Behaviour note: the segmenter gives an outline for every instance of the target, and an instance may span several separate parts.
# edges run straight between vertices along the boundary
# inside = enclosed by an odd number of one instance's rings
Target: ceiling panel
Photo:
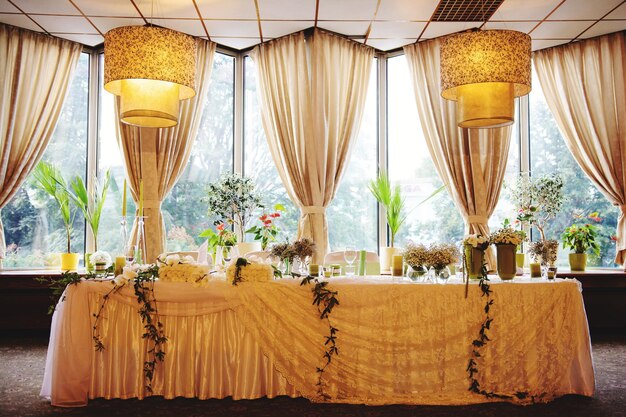
[[[532,33],[532,38],[543,39],[572,39],[586,29],[595,22],[591,21],[581,21],[559,22],[551,22],[544,22],[536,29]]]
[[[417,38],[425,27],[426,23],[424,22],[372,22],[372,29],[369,36],[372,38]]]
[[[7,1],[0,1],[0,13],[20,13],[18,9],[13,6],[12,4]]]
[[[95,46],[104,42],[104,38],[100,35],[80,34],[53,34],[56,36],[86,45],[91,46]]]
[[[374,17],[378,0],[343,0],[339,1],[335,0],[320,0],[318,19],[325,20],[364,20],[371,21]]]
[[[154,24],[165,27],[170,29],[188,34],[194,36],[206,36],[206,33],[199,19],[185,19],[187,20],[179,19],[154,19]],[[211,34],[209,31],[209,35]]]
[[[75,16],[64,16],[62,19],[57,16],[43,15],[34,15],[33,18],[38,23],[48,32],[68,33],[88,33],[98,34],[97,30],[83,17]]]
[[[456,32],[462,31],[468,29],[480,27],[482,24],[482,22],[431,22],[426,29],[423,35],[422,34],[422,39],[429,39]]]
[[[95,2],[91,0],[73,0],[76,5],[80,8],[80,10],[88,16],[104,16],[111,17],[109,16],[132,17],[140,17],[140,15],[129,0],[115,0],[97,1]]]
[[[549,18],[551,20],[567,20],[580,19],[582,20],[599,19],[623,1],[621,0],[604,0],[600,1],[594,0],[566,0],[564,4],[559,7]]]
[[[12,0],[17,6],[27,13],[59,14],[64,15],[80,15],[80,12],[67,0]],[[7,1],[5,0],[0,0],[1,1]]]
[[[144,24],[143,19],[139,18],[118,18],[96,17],[90,17],[90,19],[103,34],[114,28],[124,26],[140,26]]]
[[[16,26],[40,32],[43,30],[38,26],[30,19],[26,16],[22,14],[0,14],[0,22],[15,26]]]
[[[490,21],[485,24],[483,28],[487,29],[513,30],[522,32],[527,33],[535,27],[539,22],[535,21],[513,22],[492,22]]]
[[[439,0],[387,0],[382,1],[375,20],[387,20],[398,21],[411,20],[428,21],[439,3]]]
[[[626,19],[621,21],[600,21],[590,28],[579,37],[581,38],[588,38],[602,35],[615,32],[626,29]]]
[[[213,37],[212,35],[211,39],[215,42],[235,49],[245,49],[251,47],[260,43],[260,38],[233,38]]]
[[[519,20],[543,20],[562,0],[505,0],[501,6],[496,11],[492,17],[493,20],[504,20],[508,21]]]
[[[378,49],[385,51],[398,48],[408,44],[414,43],[418,38],[402,39],[375,39],[371,38],[367,40],[367,45],[371,46]]]
[[[256,20],[250,21],[239,21],[217,20],[205,20],[205,24],[211,38],[216,37],[259,37],[258,23]]]
[[[198,18],[198,15],[192,1],[193,0],[136,0],[135,1],[142,13],[147,19],[152,16],[156,18]],[[131,0],[127,0],[129,4]],[[200,4],[200,0],[196,1]]]
[[[567,43],[570,41],[564,40],[532,40],[532,50],[534,51]]]
[[[314,21],[262,21],[262,32],[264,38],[272,38],[279,37],[303,30],[308,28],[314,26]]]
[[[238,20],[253,19],[257,19],[256,10],[254,0],[195,0],[199,8],[204,19],[234,19]],[[183,2],[188,0],[179,0]]]
[[[606,19],[626,19],[626,3],[624,3],[614,11],[607,16]]]
[[[260,17],[262,19],[293,20],[314,20],[316,8],[316,0],[291,0],[287,1],[283,0],[258,0]]]
[[[346,35],[351,36],[365,35],[371,22],[367,21],[360,21],[356,22],[352,21],[318,21],[318,27],[342,34]]]

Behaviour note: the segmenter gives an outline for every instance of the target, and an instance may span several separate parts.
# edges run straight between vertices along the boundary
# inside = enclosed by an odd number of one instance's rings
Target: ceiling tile
[[[0,22],[19,27],[24,28],[35,31],[42,32],[42,29],[26,16],[22,14],[0,14]]]
[[[256,10],[254,0],[195,0],[199,8],[204,19],[233,19],[238,20],[253,19],[257,20]]]
[[[440,0],[422,0],[418,1],[414,0],[387,0],[382,1],[375,20],[381,20],[402,21],[411,20],[428,21],[432,15]]]
[[[519,20],[543,20],[562,0],[505,0],[499,8],[497,9],[492,18],[494,20],[504,20],[508,21]]]
[[[606,19],[626,19],[626,3],[624,3],[614,11],[607,16]]]
[[[557,22],[548,22],[546,21],[539,25],[531,34],[533,39],[572,39],[590,26],[594,21],[579,21]]]
[[[308,28],[314,26],[314,21],[261,21],[262,28],[262,32],[264,37],[273,38],[279,37],[303,30]]]
[[[20,11],[7,1],[0,1],[0,13],[20,13]]]
[[[532,40],[532,50],[534,51],[559,45],[564,44],[570,42],[566,40]]]
[[[108,17],[112,16],[135,17],[140,17],[140,15],[129,0],[108,0],[104,1],[82,0],[73,0],[76,5],[80,8],[80,10],[88,16],[104,16]]]
[[[380,50],[385,51],[398,48],[415,42],[417,40],[416,38],[404,39],[399,38],[393,39],[375,39],[371,38],[367,40],[367,45],[371,46]]]
[[[193,0],[134,0],[141,12],[148,20],[152,16],[155,18],[198,18],[198,15],[192,1]],[[201,1],[197,0],[198,5]],[[130,0],[126,1],[130,4]]]
[[[204,20],[210,37],[259,37],[259,32],[258,23],[256,20],[252,21],[242,21],[220,20]]]
[[[372,38],[417,38],[425,27],[426,23],[424,22],[372,22],[372,29],[369,36]]]
[[[13,0],[15,4],[25,12],[30,14],[31,13],[55,14],[60,15],[80,15],[80,12],[67,0]]]
[[[143,19],[139,18],[119,18],[97,17],[90,17],[90,19],[103,34],[114,28],[124,26],[140,26],[144,24]]]
[[[484,29],[490,29],[513,30],[527,33],[531,30],[537,25],[538,21],[513,22],[494,22],[490,21],[485,24]]]
[[[86,45],[90,46],[94,46],[103,43],[104,39],[101,35],[79,34],[52,34],[64,39],[66,39]]]
[[[600,21],[590,28],[579,37],[582,38],[588,38],[602,35],[619,31],[626,29],[626,20],[619,21],[618,19],[614,21]]]
[[[90,33],[97,34],[97,30],[83,17],[73,16],[60,16],[38,15],[30,16],[39,23],[47,32],[70,33]]]
[[[468,29],[480,27],[482,24],[482,22],[431,22],[427,27],[424,33],[421,38],[424,39],[429,39],[461,31]]]
[[[266,19],[289,20],[315,20],[316,4],[316,0],[292,0],[288,1],[282,0],[258,0],[260,19]]]
[[[206,36],[206,33],[204,29],[200,20],[198,19],[193,20],[189,19],[185,20],[179,19],[155,19],[154,22],[156,24],[170,29],[188,34],[194,36]],[[211,35],[211,32],[208,33]]]
[[[369,21],[373,19],[377,4],[377,0],[343,0],[339,1],[333,0],[320,0],[318,20],[365,20]]]
[[[588,20],[593,19],[599,19],[623,1],[621,0],[604,0],[600,1],[582,0],[566,0],[564,4],[559,7],[549,18],[549,20],[563,20],[584,19]]]
[[[356,36],[365,35],[369,27],[370,21],[318,21],[318,27],[331,31],[345,35],[350,36]]]
[[[219,44],[233,48],[238,50],[245,49],[260,43],[260,38],[233,38],[213,37],[212,35],[211,40]]]

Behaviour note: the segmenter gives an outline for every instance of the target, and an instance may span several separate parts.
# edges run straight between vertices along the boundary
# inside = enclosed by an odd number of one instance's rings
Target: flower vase
[[[427,273],[427,271],[425,267],[421,265],[417,266],[408,266],[406,274],[406,278],[407,277],[413,281],[419,281],[423,279]]]
[[[514,278],[516,274],[517,267],[516,262],[516,245],[510,244],[496,244],[497,254],[497,273],[501,280],[510,280]]]
[[[439,280],[443,283],[445,283],[450,276],[450,270],[448,266],[444,266],[442,267],[433,267],[434,277],[434,281],[436,284]]]
[[[281,261],[282,263],[279,269],[280,269],[283,275],[284,276],[291,275],[292,271],[292,264],[290,260],[289,259],[285,259]]]
[[[474,280],[479,280],[482,276],[482,271],[484,263],[484,251],[474,247],[470,245],[465,245],[464,250],[464,266],[468,273],[469,279]]]

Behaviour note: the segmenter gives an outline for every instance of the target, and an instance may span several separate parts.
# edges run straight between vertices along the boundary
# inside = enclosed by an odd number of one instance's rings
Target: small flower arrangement
[[[549,265],[551,266],[555,264],[557,259],[558,245],[558,241],[554,240],[541,240],[536,242],[532,242],[529,246],[528,252],[535,261],[536,262],[540,263],[544,266]]]
[[[261,226],[256,225],[246,230],[246,233],[250,233],[254,234],[254,240],[261,241],[262,250],[265,250],[269,242],[275,241],[280,229],[276,224],[276,220],[281,216],[280,212],[284,210],[284,206],[278,204],[274,206],[274,213],[264,213],[258,218],[261,223]]]
[[[215,230],[209,228],[200,233],[199,237],[206,237],[208,241],[208,246],[209,250],[214,256],[217,250],[217,247],[234,246],[237,242],[237,238],[235,234],[232,230],[226,228],[225,223],[221,221],[217,221],[213,224],[215,225]]]
[[[436,244],[431,244],[427,251],[427,255],[425,263],[436,270],[440,270],[451,264],[458,262],[459,258],[459,252],[457,248],[454,244],[444,243],[434,243]]]
[[[517,246],[523,242],[525,235],[524,231],[517,231],[508,226],[502,228],[491,234],[490,239],[490,243],[496,245],[510,244]]]
[[[576,253],[581,254],[586,253],[590,248],[598,256],[601,248],[597,242],[598,234],[596,226],[590,223],[586,223],[581,225],[575,223],[568,227],[567,227],[561,237],[562,239],[563,247],[571,249]],[[597,212],[594,212],[587,216],[590,219],[598,223],[602,221]],[[574,215],[575,219],[581,219],[584,217],[580,215]]]
[[[312,239],[306,238],[302,238],[295,241],[292,245],[294,251],[296,255],[300,260],[304,262],[308,258],[312,257],[315,254],[316,246]]]
[[[292,245],[288,241],[283,243],[279,243],[275,244],[271,247],[270,255],[275,257],[282,261],[286,260],[291,262],[297,255]]]
[[[103,251],[97,251],[92,254],[89,261],[101,269],[105,269],[112,265],[112,258],[107,252]]]
[[[428,253],[428,249],[425,245],[421,244],[416,244],[412,242],[408,242],[403,253],[403,257],[405,262],[413,268],[418,268],[427,265]]]
[[[472,247],[483,251],[487,249],[490,243],[489,236],[484,236],[480,234],[469,234],[464,237],[462,244],[472,246]]]
[[[162,266],[173,266],[181,264],[196,264],[195,260],[192,256],[188,255],[184,256],[180,256],[179,254],[162,254],[157,257],[157,265]]]

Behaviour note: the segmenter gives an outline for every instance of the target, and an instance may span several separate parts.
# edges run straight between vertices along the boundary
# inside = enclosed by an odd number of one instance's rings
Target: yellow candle
[[[124,266],[126,265],[126,260],[125,256],[116,256],[115,261],[115,274],[116,276],[121,274]]]
[[[309,267],[309,275],[316,276],[320,275],[319,274],[319,265],[317,264],[310,264]]]
[[[530,275],[532,278],[536,278],[541,277],[541,265],[538,263],[530,263],[529,268],[530,266]]]
[[[124,179],[123,190],[122,210],[122,216],[124,217],[126,216],[127,196],[127,186],[126,179]]]
[[[140,186],[139,201],[138,216],[143,216],[143,180],[140,180]]]
[[[403,268],[403,256],[401,255],[393,255],[392,260],[392,275],[395,276],[402,276]]]

